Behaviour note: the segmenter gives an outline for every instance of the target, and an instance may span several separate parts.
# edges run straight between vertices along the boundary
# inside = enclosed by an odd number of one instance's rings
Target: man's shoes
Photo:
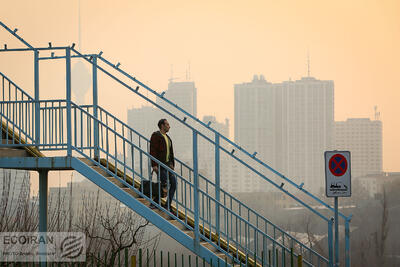
[[[177,213],[175,208],[175,212],[172,208],[173,207],[168,207],[167,203],[163,204],[162,203],[162,207],[174,215],[177,216]]]

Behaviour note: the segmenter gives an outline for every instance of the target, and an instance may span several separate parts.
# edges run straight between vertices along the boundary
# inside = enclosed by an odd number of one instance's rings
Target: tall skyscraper
[[[198,140],[198,144],[199,166],[200,170],[209,177],[214,177],[214,173],[215,157],[215,146],[210,142],[206,140],[201,136],[199,136]],[[225,118],[225,123],[219,122],[217,121],[215,116],[207,115],[203,117],[202,121],[206,124],[210,123],[210,127],[214,129],[226,137],[229,137],[229,120]],[[215,135],[209,131],[203,131],[201,132],[211,140],[215,141]],[[203,129],[201,126],[199,129]],[[222,156],[221,159],[222,162]]]
[[[194,116],[197,116],[197,89],[194,82],[189,81],[181,82],[174,82],[170,81],[168,85],[168,89],[165,93],[166,98],[172,101],[180,107]],[[156,99],[157,104],[164,105],[164,101],[158,98]],[[166,107],[170,107],[167,104]]]
[[[181,108],[194,116],[197,116],[197,89],[194,82],[189,81],[181,82],[174,82],[170,81],[168,85],[168,89],[165,93],[164,97],[175,103]],[[162,113],[161,117],[168,119],[171,127],[169,135],[171,136],[174,147],[174,153],[185,161],[191,161],[192,157],[192,152],[190,148],[192,147],[192,134],[189,128],[186,127],[176,120]],[[172,111],[180,120],[187,116],[172,107],[159,98],[157,98],[156,103],[170,111]]]
[[[143,106],[140,108],[136,108],[128,109],[127,115],[128,121],[128,125],[130,126],[141,134],[150,139],[151,135],[154,131],[158,130],[157,124],[162,115],[160,111],[156,108],[149,106]]]
[[[351,118],[344,121],[335,122],[335,149],[340,150],[349,150],[351,153],[351,169],[352,177],[357,177],[372,174],[377,174],[382,172],[382,122],[379,120],[374,120],[372,121],[368,118]]]
[[[260,78],[255,75],[252,82],[234,85],[235,95],[235,141],[251,152],[258,151],[257,156],[271,166],[298,183],[304,182],[307,190],[314,192],[319,192],[324,183],[324,151],[332,148],[334,115],[334,86],[333,81],[323,81],[310,77],[304,77],[300,80],[292,81],[285,81],[281,83],[268,83],[261,74]],[[264,188],[265,186],[253,189]]]

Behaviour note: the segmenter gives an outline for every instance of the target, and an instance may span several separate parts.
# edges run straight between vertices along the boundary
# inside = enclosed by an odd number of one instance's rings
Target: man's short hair
[[[160,119],[158,123],[159,130],[160,128],[161,130],[161,126],[168,120],[164,119]]]

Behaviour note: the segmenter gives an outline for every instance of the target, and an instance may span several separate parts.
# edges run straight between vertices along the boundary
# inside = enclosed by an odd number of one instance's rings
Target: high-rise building
[[[171,101],[184,110],[194,116],[197,116],[197,89],[194,82],[189,81],[183,82],[174,82],[170,81],[168,85],[168,89],[165,93],[164,97]],[[171,136],[174,147],[174,153],[180,158],[185,161],[191,161],[192,157],[192,152],[190,148],[192,147],[192,131],[176,120],[162,112],[161,117],[165,118],[169,121],[171,128],[169,135]],[[157,97],[156,103],[170,111],[180,119],[187,117],[184,113],[178,111],[170,105],[165,103],[164,101]],[[191,119],[186,122],[192,123]]]
[[[340,150],[347,150],[351,152],[351,169],[352,177],[365,176],[365,175],[381,173],[382,171],[382,122],[379,120],[371,120],[368,118],[351,118],[344,121],[335,122],[335,149]]]
[[[158,129],[157,123],[161,118],[161,112],[157,109],[153,107],[149,106],[143,106],[140,108],[136,108],[128,109],[127,116],[128,121],[128,125],[144,136],[150,139],[152,133]]]
[[[255,75],[252,82],[234,85],[235,95],[235,141],[250,152],[256,151],[259,158],[291,179],[299,183],[304,182],[306,189],[313,192],[319,192],[324,183],[324,151],[332,148],[334,113],[334,86],[333,81],[323,81],[310,77],[304,77],[300,80],[292,81],[285,81],[281,83],[268,83],[261,74],[260,78]],[[254,191],[265,190],[266,186],[259,186],[255,185]]]
[[[165,93],[165,98],[169,99],[183,109],[194,116],[197,116],[197,90],[194,82],[189,81],[183,82],[174,82],[170,81],[168,85],[168,89]],[[170,106],[163,104],[166,103],[157,97],[156,103],[168,107]]]
[[[215,176],[215,145],[207,140],[202,136],[198,136],[198,148],[199,168],[200,172],[207,177],[211,179]],[[229,138],[229,120],[225,118],[225,123],[219,122],[217,121],[215,116],[205,115],[202,120],[205,124],[209,124],[211,129],[212,128],[217,131],[224,136]],[[221,184],[226,184],[222,181],[225,177],[227,172],[228,166],[226,162],[227,158],[223,155],[221,155],[220,160]],[[205,131],[200,131],[211,140],[214,141],[216,136],[210,131]],[[197,129],[205,129],[200,127]]]

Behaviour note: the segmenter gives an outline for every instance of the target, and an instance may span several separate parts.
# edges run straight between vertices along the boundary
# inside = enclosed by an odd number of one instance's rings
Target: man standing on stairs
[[[167,133],[171,127],[166,119],[161,119],[158,123],[159,131],[154,132],[151,137],[150,144],[150,154],[155,158],[173,170],[174,168],[174,157],[172,141],[170,137],[167,134]],[[171,205],[176,189],[177,184],[175,175],[169,171],[164,167],[160,165],[155,161],[152,160],[151,163],[153,171],[160,175],[161,187],[166,187],[169,181],[169,192],[167,200],[167,205],[162,206],[171,211]],[[159,203],[159,195],[153,200],[157,203]]]

